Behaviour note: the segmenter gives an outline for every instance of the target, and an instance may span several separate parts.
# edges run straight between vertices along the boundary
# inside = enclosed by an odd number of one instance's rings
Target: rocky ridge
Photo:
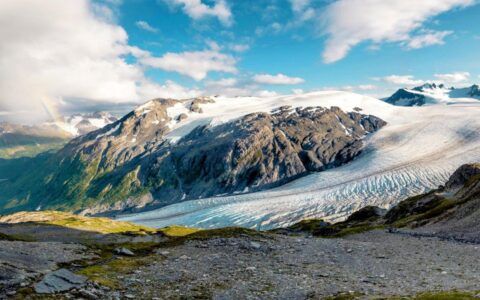
[[[214,99],[202,97],[188,100],[154,99],[139,107],[119,120],[101,129],[76,138],[55,154],[39,158],[38,169],[28,174],[20,174],[2,183],[6,192],[0,199],[6,211],[53,208],[93,214],[103,212],[135,210],[162,206],[189,199],[263,189],[278,185],[313,171],[320,171],[349,162],[361,152],[364,138],[384,126],[385,122],[377,117],[356,112],[347,113],[338,108],[308,107],[303,108],[281,107],[269,113],[253,113],[217,126],[204,125],[198,126],[179,140],[172,141],[169,137],[170,130],[191,115],[203,113],[203,105],[214,102]],[[31,185],[32,178],[39,178],[38,185]]]

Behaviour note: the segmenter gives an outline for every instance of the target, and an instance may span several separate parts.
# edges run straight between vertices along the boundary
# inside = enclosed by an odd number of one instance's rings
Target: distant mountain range
[[[443,84],[428,83],[411,89],[405,88],[400,89],[391,96],[385,99],[386,102],[394,105],[403,106],[419,106],[437,104],[448,104],[462,102],[471,102],[475,100],[480,100],[480,90],[478,85],[474,85],[464,88],[456,88],[452,87],[448,88]]]
[[[45,151],[59,148],[71,139],[75,137],[103,127],[117,120],[117,118],[110,114],[105,112],[94,112],[96,113],[78,114],[65,117],[61,120],[56,122],[47,122],[35,125],[25,125],[6,122],[0,122],[0,158],[6,158],[28,156],[32,156]]]

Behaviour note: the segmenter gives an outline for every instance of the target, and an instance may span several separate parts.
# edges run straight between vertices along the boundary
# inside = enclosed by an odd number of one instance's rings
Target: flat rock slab
[[[35,292],[40,294],[55,293],[62,292],[70,290],[74,288],[79,288],[83,286],[86,282],[87,278],[83,276],[77,275],[73,273],[66,269],[60,269],[46,275],[43,280],[38,283],[34,285]]]
[[[85,247],[80,245],[51,242],[31,242],[9,241],[0,241],[0,300],[2,297],[2,292],[7,289],[23,284],[29,283],[34,278],[40,275],[46,274],[58,268],[58,263],[66,263],[78,260],[92,258],[93,254]]]

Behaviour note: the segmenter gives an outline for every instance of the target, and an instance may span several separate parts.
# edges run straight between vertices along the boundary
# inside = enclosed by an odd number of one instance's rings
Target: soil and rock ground
[[[103,218],[90,218],[55,212],[21,213],[0,218],[0,299],[260,299],[480,299],[480,234],[478,218],[480,198],[480,164],[462,166],[444,186],[427,194],[405,200],[388,212],[374,207],[367,207],[353,214],[343,222],[331,224],[318,220],[306,220],[288,228],[265,232],[239,228],[229,228],[202,230],[180,227],[169,227],[158,230]]]
[[[64,298],[105,299],[324,299],[331,297],[354,299],[387,298],[406,296],[413,297],[421,292],[460,291],[449,296],[469,295],[462,299],[472,299],[480,296],[480,270],[477,265],[480,260],[480,245],[427,237],[418,237],[379,230],[338,238],[326,238],[314,237],[307,233],[287,235],[275,233],[263,233],[236,228],[196,232],[183,237],[173,236],[157,233],[155,242],[149,234],[142,237],[123,236],[120,243],[105,244],[99,234],[91,234],[83,246],[78,243],[0,241],[0,298],[25,299],[59,299]],[[65,280],[59,280],[55,273],[59,268],[70,273]],[[59,292],[51,294],[39,294],[52,287],[51,277],[58,280],[53,285]],[[179,228],[173,234],[183,234]]]

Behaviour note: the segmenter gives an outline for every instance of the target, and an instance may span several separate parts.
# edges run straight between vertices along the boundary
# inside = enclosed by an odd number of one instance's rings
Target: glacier
[[[188,119],[174,125],[169,137],[176,141],[196,126],[207,124],[214,126],[252,112],[270,111],[282,105],[301,106],[337,106],[346,111],[361,108],[363,113],[375,115],[389,122],[386,127],[366,138],[364,151],[358,158],[346,165],[319,173],[313,173],[279,187],[259,192],[240,191],[233,195],[213,197],[182,202],[154,210],[135,214],[118,216],[119,219],[157,228],[175,224],[203,228],[211,228],[229,226],[239,226],[263,230],[287,226],[306,218],[321,218],[331,221],[340,221],[353,212],[367,205],[373,205],[388,208],[408,197],[428,191],[444,183],[455,169],[465,163],[480,161],[480,101],[450,100],[447,105],[432,105],[421,107],[405,107],[393,106],[375,98],[344,92],[333,91],[261,98],[252,97],[224,98],[220,97],[202,107],[206,113],[190,115]]]

